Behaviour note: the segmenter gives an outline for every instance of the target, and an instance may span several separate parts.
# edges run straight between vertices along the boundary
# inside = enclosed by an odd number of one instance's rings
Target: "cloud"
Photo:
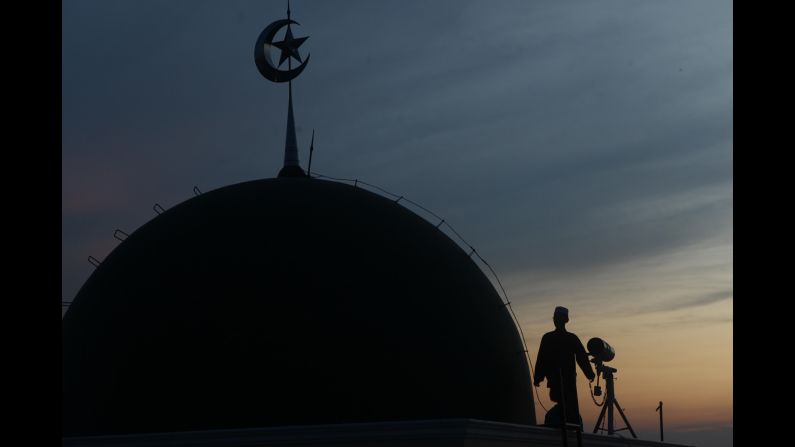
[[[719,291],[694,295],[674,300],[659,303],[644,310],[644,312],[652,312],[667,311],[682,310],[695,307],[699,307],[711,304],[725,300],[733,299],[733,294],[732,290],[721,290]]]

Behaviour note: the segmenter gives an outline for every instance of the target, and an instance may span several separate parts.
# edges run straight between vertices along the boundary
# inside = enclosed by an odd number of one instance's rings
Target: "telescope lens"
[[[592,338],[587,342],[587,347],[589,354],[593,356],[597,359],[604,362],[608,362],[612,360],[615,356],[615,352],[613,348],[603,340],[599,338]]]

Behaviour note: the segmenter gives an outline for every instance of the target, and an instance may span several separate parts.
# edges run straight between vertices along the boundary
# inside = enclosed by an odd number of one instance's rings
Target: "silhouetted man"
[[[538,387],[541,381],[546,378],[551,400],[560,404],[562,400],[561,393],[565,398],[566,421],[570,423],[581,424],[577,398],[575,360],[589,380],[593,381],[595,376],[582,343],[576,335],[565,330],[565,324],[569,321],[568,309],[558,306],[554,310],[553,321],[556,329],[543,335],[539,349],[534,377],[534,385]],[[560,421],[554,421],[557,425]]]

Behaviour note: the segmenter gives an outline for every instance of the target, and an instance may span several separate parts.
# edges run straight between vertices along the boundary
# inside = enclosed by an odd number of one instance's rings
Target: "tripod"
[[[603,423],[605,412],[607,415],[608,435],[612,435],[617,431],[629,429],[634,439],[637,437],[628,420],[615,397],[614,386],[614,379],[613,374],[617,369],[606,366],[599,360],[591,360],[596,364],[597,370],[596,372],[597,376],[601,373],[606,382],[607,393],[605,398],[605,402],[595,426],[593,434],[600,430],[605,431],[599,426]],[[617,408],[627,427],[615,430],[614,426],[614,407]]]

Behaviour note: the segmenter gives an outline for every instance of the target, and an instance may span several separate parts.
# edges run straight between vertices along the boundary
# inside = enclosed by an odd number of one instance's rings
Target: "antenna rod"
[[[663,403],[661,400],[656,410],[659,411],[660,415],[660,441],[662,442],[664,441],[663,430]]]
[[[309,159],[307,173],[307,177],[311,177],[311,167],[313,150],[314,132],[315,131],[313,128],[312,140],[311,138]]]

